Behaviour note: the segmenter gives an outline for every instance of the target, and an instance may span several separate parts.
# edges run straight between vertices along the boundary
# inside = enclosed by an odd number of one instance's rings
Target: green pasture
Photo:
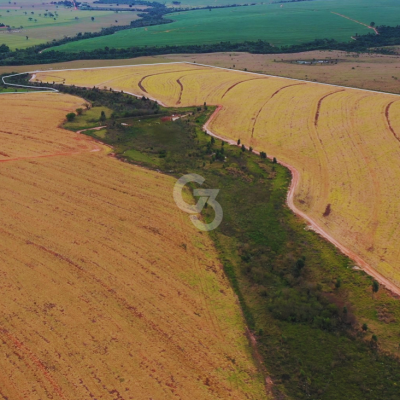
[[[365,26],[335,14],[333,12],[339,13],[365,24],[370,24],[373,20],[376,24],[397,25],[400,12],[400,3],[393,0],[355,0],[351,1],[337,0],[317,0],[292,3],[278,4],[262,4],[254,6],[194,11],[175,13],[165,16],[174,20],[171,24],[121,31],[109,36],[90,39],[66,44],[56,49],[67,52],[90,51],[107,46],[111,48],[124,48],[134,46],[156,46],[202,44],[217,43],[221,41],[241,42],[242,41],[263,39],[276,46],[297,44],[321,38],[331,38],[341,41],[349,41],[354,34],[365,34],[373,31]]]
[[[0,0],[0,22],[11,27],[11,30],[0,29],[0,44],[6,44],[12,49],[20,48],[20,49],[47,42],[53,39],[60,39],[66,36],[74,36],[79,32],[91,32],[98,31],[103,27],[107,27],[113,25],[128,25],[132,20],[137,19],[137,14],[132,12],[94,11],[84,11],[48,4],[32,6],[31,2],[17,3],[17,5],[11,4],[5,4],[4,0]]]

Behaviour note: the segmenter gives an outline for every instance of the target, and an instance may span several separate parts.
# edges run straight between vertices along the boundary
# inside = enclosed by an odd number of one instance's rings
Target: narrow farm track
[[[143,91],[143,92],[148,93],[148,92],[144,86],[144,81],[149,78],[155,76],[159,75],[163,75],[180,72],[193,72],[193,69],[189,69],[187,70],[179,70],[171,71],[160,73],[151,74],[147,75],[140,79],[140,80],[138,83],[139,88]],[[204,69],[198,69],[199,71]]]
[[[322,97],[321,98],[318,102],[317,109],[315,115],[314,124],[317,128],[318,124],[319,116],[322,103],[324,99],[337,93],[344,91],[344,89],[336,91],[327,94]]]
[[[336,12],[331,11],[331,13],[337,15],[341,17],[349,20],[356,23],[364,26],[368,28],[373,30],[378,36],[379,34],[379,33],[377,29],[369,25],[356,20],[342,14],[340,14]]]
[[[256,115],[254,121],[252,129],[251,138],[253,138],[256,125],[261,112],[270,101],[271,100],[278,94],[283,90],[287,88],[300,85],[304,85],[304,83],[299,83],[297,84],[293,84],[285,86],[275,91],[267,101],[261,106]]]
[[[253,78],[251,79],[243,80],[232,85],[226,90],[222,96],[223,99],[232,89],[233,89],[239,85],[243,83],[244,83],[255,80],[263,79],[269,79],[267,78]]]

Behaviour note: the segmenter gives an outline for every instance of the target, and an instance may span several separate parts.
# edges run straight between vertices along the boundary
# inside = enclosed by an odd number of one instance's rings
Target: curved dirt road
[[[400,297],[400,288],[395,285],[379,273],[370,265],[359,256],[340,243],[315,222],[312,218],[302,211],[298,209],[294,203],[294,195],[299,183],[300,175],[296,168],[282,161],[278,161],[278,163],[289,169],[291,173],[292,178],[287,195],[287,204],[294,213],[306,220],[309,225],[309,227],[321,236],[336,246],[340,251],[351,259],[370,276],[371,276],[383,286],[394,294]],[[220,111],[223,107],[220,104],[202,128],[209,134],[214,137],[233,145],[237,146],[237,142],[235,140],[224,138],[213,133],[209,128],[210,123],[215,119]],[[258,151],[252,150],[256,154],[260,154]],[[271,159],[273,157],[267,157]]]

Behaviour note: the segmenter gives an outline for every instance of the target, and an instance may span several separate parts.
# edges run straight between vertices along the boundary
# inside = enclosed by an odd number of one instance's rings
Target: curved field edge
[[[222,188],[217,198],[224,210],[224,220],[218,230],[211,232],[221,256],[226,271],[238,295],[249,326],[258,345],[259,352],[272,378],[267,380],[268,386],[279,397],[282,391],[297,399],[314,395],[322,399],[345,398],[354,399],[375,399],[396,391],[393,380],[398,370],[398,359],[387,356],[386,351],[396,354],[399,302],[383,290],[371,298],[371,279],[362,272],[351,269],[352,263],[329,243],[311,231],[284,205],[290,176],[286,168],[232,146],[223,146],[219,140],[214,141],[200,129],[206,119],[198,109],[184,109],[185,119],[167,122],[160,117],[147,120],[139,118],[117,120],[109,125],[101,140],[114,147],[115,155],[126,162],[132,162],[167,171],[174,170],[177,178],[188,171],[198,173],[204,177],[208,188]],[[315,301],[315,291],[321,291],[319,296],[333,302],[323,311],[325,318],[322,322],[317,316],[320,305],[314,303],[309,310],[305,303]],[[211,146],[215,151],[223,147],[231,165],[214,159],[207,150]],[[305,255],[305,266],[300,275],[295,267],[297,258]],[[339,315],[331,315],[332,321],[340,325],[330,325],[326,319],[332,308],[339,310]],[[89,93],[77,88],[64,88],[85,97]],[[377,335],[380,352],[370,340],[372,334]],[[382,386],[382,373],[391,377]],[[316,320],[301,319],[313,313]],[[206,212],[205,217],[211,221],[214,214]],[[361,328],[363,323],[369,324],[366,333]],[[119,120],[129,125],[119,127]],[[164,158],[156,156],[163,149]],[[170,113],[179,113],[179,109],[173,108]],[[114,98],[123,98],[120,93]],[[357,373],[352,365],[357,364]]]
[[[121,89],[136,95],[142,95],[153,98],[156,98],[163,104],[186,105],[202,103],[206,99],[208,104],[224,104],[224,117],[214,119],[212,123],[213,131],[217,136],[228,138],[226,134],[227,125],[228,127],[230,139],[235,138],[242,138],[242,142],[269,153],[268,148],[272,148],[272,154],[278,156],[280,162],[284,162],[296,169],[304,172],[305,158],[300,161],[304,164],[293,165],[295,148],[291,149],[288,153],[287,149],[281,146],[272,145],[271,140],[266,140],[259,137],[265,129],[270,130],[275,128],[272,126],[263,128],[265,117],[259,118],[260,113],[265,113],[268,109],[269,102],[275,95],[281,91],[283,97],[286,93],[290,94],[293,85],[297,88],[306,88],[300,90],[308,90],[312,88],[318,89],[321,95],[316,97],[315,104],[316,110],[312,111],[312,122],[313,127],[306,127],[306,130],[310,130],[310,146],[316,146],[317,150],[321,153],[320,159],[314,160],[312,154],[309,155],[311,160],[316,165],[312,168],[322,168],[325,170],[338,162],[328,163],[322,159],[328,155],[323,154],[324,145],[321,140],[333,141],[328,137],[322,139],[318,136],[320,132],[315,133],[315,130],[321,130],[320,125],[326,121],[328,121],[326,111],[326,104],[337,101],[337,96],[348,96],[359,93],[360,99],[364,96],[374,96],[375,92],[356,89],[352,92],[348,88],[340,87],[334,90],[335,86],[320,84],[314,84],[306,81],[296,86],[295,79],[293,84],[285,84],[289,88],[282,91],[282,86],[278,82],[286,82],[286,78],[278,78],[266,75],[259,75],[261,79],[265,80],[270,79],[273,85],[277,88],[272,90],[272,95],[265,105],[261,107],[255,103],[254,107],[258,108],[250,129],[245,125],[232,127],[230,122],[235,116],[235,112],[229,111],[230,108],[235,110],[235,101],[232,93],[240,89],[239,95],[245,90],[249,90],[250,86],[244,81],[247,85],[238,85],[238,80],[242,81],[246,73],[215,68],[209,66],[193,64],[193,73],[187,73],[183,78],[181,73],[177,78],[173,78],[174,74],[178,74],[180,71],[188,68],[184,62],[179,69],[179,63],[166,64],[166,65],[142,67],[151,70],[159,71],[155,74],[146,74],[136,70],[141,66],[136,66],[127,75],[128,69],[124,71],[126,78],[122,77],[116,72],[115,77],[99,84]],[[297,211],[300,210],[306,216],[316,223],[323,232],[330,232],[329,236],[331,240],[335,240],[337,244],[341,246],[341,249],[354,258],[357,254],[362,256],[356,260],[363,268],[371,270],[368,266],[372,264],[381,276],[375,274],[376,278],[380,279],[381,283],[385,284],[393,290],[398,290],[395,288],[398,272],[393,267],[393,261],[389,262],[385,260],[389,255],[393,259],[394,250],[384,257],[378,255],[383,251],[382,247],[386,245],[381,239],[381,244],[375,242],[381,238],[375,234],[376,230],[366,218],[365,224],[370,225],[372,230],[368,235],[375,235],[372,239],[366,236],[361,242],[359,236],[364,234],[361,232],[353,232],[345,225],[351,226],[348,220],[352,218],[351,211],[359,218],[364,218],[364,215],[357,215],[356,201],[353,200],[353,205],[351,210],[340,209],[344,203],[333,190],[329,188],[317,190],[325,190],[325,192],[319,192],[320,199],[309,200],[312,193],[311,177],[303,174],[302,179],[303,184],[308,183],[305,187],[300,186],[301,194],[298,190],[296,194]],[[219,70],[222,81],[221,85],[227,89],[219,90],[209,94],[210,86],[201,82],[202,88],[193,79],[203,79],[201,75],[213,77],[213,73],[217,77]],[[93,79],[89,82],[96,84],[96,74],[100,77],[102,69],[95,69],[92,77],[90,78],[84,73],[79,77],[80,73],[71,71],[64,73],[71,78],[67,83],[72,83],[79,84],[84,83],[79,79]],[[393,129],[391,120],[398,123],[396,114],[388,119],[387,113],[382,112],[384,117],[379,129]],[[333,214],[322,220],[320,216],[325,212],[325,207],[332,202]],[[186,79],[187,85],[193,85],[194,90],[188,91],[184,89],[183,83]],[[372,208],[377,207],[360,192],[357,196],[365,200],[369,201]],[[251,88],[255,88],[259,85],[259,81],[253,79]],[[50,75],[54,73],[59,76],[63,74],[63,71],[52,71]],[[376,213],[374,224],[380,223]],[[229,84],[228,74],[234,75]],[[145,81],[148,88],[144,90],[139,86],[143,87]],[[45,78],[47,73],[40,73],[39,76]],[[350,141],[349,130],[343,133],[348,136]],[[384,226],[379,229],[380,234],[383,232]],[[339,219],[335,220],[331,218],[336,215]],[[254,129],[259,130],[254,137]],[[393,229],[388,225],[387,232]],[[313,144],[315,138],[311,136],[315,136],[318,141]],[[386,97],[382,97],[382,102],[386,101]],[[322,119],[320,113],[326,113]],[[257,123],[257,119],[261,119],[261,124]],[[395,189],[386,187],[386,191]],[[73,74],[78,78],[74,81]],[[282,95],[280,93],[273,101]],[[205,67],[209,71],[202,71]],[[253,113],[251,107],[248,112]],[[348,234],[344,236],[344,229]],[[242,112],[241,117],[246,118]],[[323,127],[326,132],[330,130]],[[398,148],[398,142],[395,146],[394,148]],[[162,85],[158,86],[157,80]],[[267,91],[269,86],[264,86]],[[339,215],[336,211],[335,208],[339,210]],[[398,99],[394,95],[392,99]],[[361,153],[359,157],[365,157]],[[344,167],[349,169],[351,165]],[[310,200],[316,204],[310,204]],[[358,224],[358,225],[360,230],[362,225]],[[343,195],[349,196],[348,192]],[[340,215],[345,213],[346,217]],[[357,122],[359,117],[355,117]],[[331,233],[333,229],[336,233]],[[393,139],[393,133],[390,134]],[[379,161],[382,162],[382,156]],[[382,209],[376,212],[382,212]],[[380,95],[376,92],[376,96]],[[362,260],[366,258],[366,262]]]
[[[278,160],[276,162],[289,170],[291,174],[291,180],[286,199],[286,203],[291,210],[309,224],[306,228],[313,230],[323,238],[331,243],[345,255],[355,262],[369,275],[395,295],[400,296],[400,288],[387,279],[374,269],[369,264],[356,254],[333,237],[322,227],[308,215],[299,209],[294,202],[295,193],[300,183],[300,174],[298,170],[289,164]],[[219,106],[202,128],[210,135],[221,140],[225,141],[231,145],[240,147],[237,142],[215,134],[208,126],[221,110],[223,106]],[[260,155],[260,151],[253,150],[254,153]],[[269,159],[273,160],[274,156],[268,156]]]
[[[56,398],[69,399],[94,397],[112,399],[118,394],[173,398],[265,398],[264,384],[253,362],[242,316],[211,241],[195,229],[187,218],[175,205],[172,198],[174,179],[145,169],[125,164],[109,156],[109,149],[90,138],[57,127],[66,114],[86,104],[81,98],[60,94],[30,94],[1,97],[2,109],[0,134],[2,138],[1,183],[4,189],[1,194],[2,224],[0,234],[3,245],[1,268],[2,284],[0,330],[2,353],[0,364],[3,397],[18,398],[22,394],[31,399]]]

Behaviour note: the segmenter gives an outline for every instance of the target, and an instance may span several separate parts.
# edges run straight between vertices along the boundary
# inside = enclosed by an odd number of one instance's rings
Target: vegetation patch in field
[[[294,399],[313,398],[324,399],[395,399],[398,391],[397,382],[400,378],[400,364],[396,356],[400,319],[400,304],[385,289],[373,294],[373,280],[363,272],[353,268],[354,264],[311,230],[286,207],[285,202],[290,176],[287,170],[278,164],[211,137],[203,132],[202,126],[215,108],[193,107],[188,118],[165,122],[155,118],[129,121],[129,126],[120,125],[121,120],[107,121],[108,127],[104,142],[113,146],[116,156],[127,162],[136,163],[171,174],[177,178],[186,173],[198,173],[206,179],[203,188],[220,188],[217,201],[223,206],[224,216],[222,224],[211,236],[219,251],[225,270],[238,296],[248,324],[257,342],[266,370],[275,384],[268,388],[278,397],[284,394]],[[206,207],[201,215],[206,222],[214,218],[211,207]],[[196,288],[198,280],[186,274],[187,281]],[[170,142],[166,141],[170,130],[175,132]],[[155,160],[156,153],[165,155]]]
[[[46,72],[36,74],[36,80],[51,82],[56,78],[70,85],[103,86],[104,82],[115,90],[133,93],[139,96],[156,98],[164,104],[176,107],[197,104],[220,105],[218,113],[209,125],[215,134],[235,141],[241,138],[242,144],[261,151],[267,148],[269,153],[292,166],[301,173],[301,180],[295,193],[294,201],[297,208],[308,215],[332,237],[352,252],[358,255],[388,280],[387,284],[400,285],[400,271],[397,264],[397,245],[396,236],[392,234],[398,224],[399,190],[393,183],[392,176],[400,176],[398,161],[400,154],[398,131],[400,127],[400,104],[395,95],[368,92],[352,89],[245,73],[241,71],[222,70],[202,65],[172,63],[163,65],[126,67],[107,69]],[[329,203],[331,212],[325,214]]]

